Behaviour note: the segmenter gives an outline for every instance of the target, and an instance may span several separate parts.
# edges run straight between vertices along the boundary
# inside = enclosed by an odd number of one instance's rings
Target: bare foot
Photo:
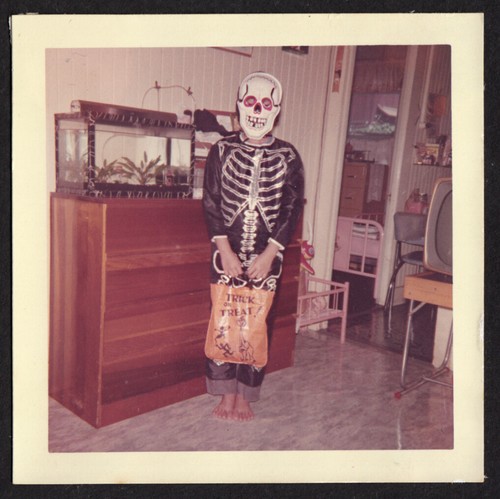
[[[249,421],[254,418],[254,414],[252,410],[248,401],[244,399],[241,395],[237,395],[235,401],[234,408],[232,412],[232,419],[239,421]]]
[[[213,415],[220,419],[231,419],[235,403],[236,394],[227,394],[223,395],[220,402],[212,411]]]

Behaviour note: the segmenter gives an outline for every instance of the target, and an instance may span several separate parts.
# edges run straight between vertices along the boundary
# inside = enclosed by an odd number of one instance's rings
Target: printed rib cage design
[[[258,149],[244,145],[236,145],[222,141],[219,145],[221,153],[226,145],[230,145],[230,151],[223,166],[222,177],[222,198],[221,207],[224,220],[226,226],[231,226],[237,217],[241,214],[243,218],[243,228],[240,257],[244,266],[248,267],[255,256],[254,252],[257,233],[257,224],[259,216],[270,234],[278,217],[281,204],[282,190],[284,184],[287,167],[287,162],[295,157],[293,150],[287,147],[273,150],[264,148]]]

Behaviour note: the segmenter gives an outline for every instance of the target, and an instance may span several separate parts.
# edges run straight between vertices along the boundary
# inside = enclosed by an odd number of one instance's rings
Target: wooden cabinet
[[[339,216],[352,217],[369,214],[383,214],[385,210],[385,198],[387,179],[387,165],[378,164],[373,162],[345,162],[343,170],[341,193],[339,211]]]
[[[100,199],[53,194],[51,198],[51,294],[49,380],[50,395],[96,428],[204,393],[204,342],[210,307],[208,286],[210,249],[200,200]],[[282,282],[273,307],[268,373],[292,365],[295,339],[295,320],[300,252],[300,245],[295,238],[285,253]]]

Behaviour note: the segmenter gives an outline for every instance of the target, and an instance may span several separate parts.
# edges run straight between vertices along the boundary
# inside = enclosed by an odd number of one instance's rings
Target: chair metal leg
[[[394,260],[393,272],[391,276],[384,306],[384,311],[385,313],[392,307],[393,301],[395,284],[397,275],[404,262],[401,259],[401,243],[398,241],[396,245],[396,248]]]
[[[403,388],[405,388],[405,382],[407,363],[411,339],[412,321],[413,315],[425,305],[425,303],[420,303],[414,307],[414,300],[410,300],[406,329],[405,339],[403,353],[402,366],[401,370],[400,383]]]
[[[439,381],[434,378],[436,378],[445,372],[449,370],[447,366],[450,356],[453,338],[453,323],[450,328],[450,331],[448,336],[447,345],[442,363],[428,376],[422,376],[423,379],[427,381],[436,383],[452,388],[452,384]]]
[[[396,279],[398,274],[404,263],[403,261],[397,262],[392,275],[390,281],[384,305],[384,313],[388,313],[388,329],[390,333],[392,321],[392,311],[394,300]]]
[[[384,305],[384,312],[387,312],[389,310],[392,300],[393,302],[392,297],[394,290],[396,278],[399,271],[402,266],[403,263],[398,262],[395,266],[391,275],[391,276],[387,293]]]

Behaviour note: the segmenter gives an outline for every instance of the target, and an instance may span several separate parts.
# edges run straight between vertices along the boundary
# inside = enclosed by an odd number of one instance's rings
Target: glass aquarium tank
[[[80,195],[114,197],[142,197],[175,198],[192,197],[193,189],[194,155],[194,129],[193,125],[178,123],[176,114],[79,100],[71,102],[71,113],[55,115],[56,164],[56,191]]]

